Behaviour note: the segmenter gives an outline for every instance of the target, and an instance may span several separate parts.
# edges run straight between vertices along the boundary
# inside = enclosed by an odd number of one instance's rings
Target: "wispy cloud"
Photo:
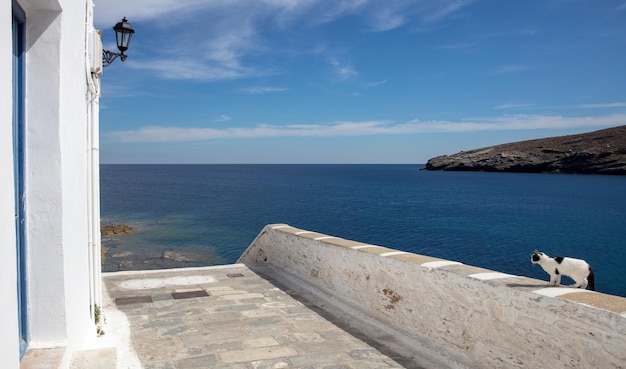
[[[495,106],[494,109],[520,109],[525,108],[548,109],[607,109],[622,108],[626,108],[626,102],[612,102],[608,103],[596,103],[576,104],[570,105],[548,106],[542,106],[534,104],[522,103],[507,103]]]
[[[209,10],[214,13],[228,16],[232,9],[236,9],[241,15],[240,19],[245,19],[252,15],[256,17],[270,17],[283,26],[290,26],[303,19],[313,23],[329,23],[346,16],[362,16],[369,24],[370,29],[384,31],[402,26],[416,18],[424,22],[439,22],[471,4],[475,0],[439,0],[435,2],[425,2],[421,0],[407,0],[388,2],[381,2],[377,0],[211,0],[132,0],[108,0],[97,3],[95,7],[96,25],[107,26],[113,22],[117,22],[124,14],[120,14],[120,9],[124,9],[125,15],[132,15],[133,19],[141,21],[169,17],[166,21],[179,20],[186,16],[200,13]]]
[[[306,32],[315,32],[317,28],[345,17],[353,17],[365,25],[363,31],[383,32],[413,24],[426,23],[431,24],[443,21],[472,2],[468,0],[439,0],[435,2],[425,2],[421,0],[409,0],[386,2],[374,0],[155,0],[107,0],[96,3],[95,9],[96,27],[108,28],[126,14],[137,30],[137,38],[145,28],[152,32],[160,32],[158,45],[143,45],[151,54],[150,58],[130,65],[153,73],[157,77],[167,79],[196,80],[208,82],[246,78],[271,74],[263,58],[274,58],[277,48],[272,47],[268,33],[278,31],[287,33]],[[336,64],[335,68],[339,79],[349,79],[357,74],[353,66]],[[132,59],[139,60],[141,55],[140,50],[136,48]],[[160,53],[156,55],[152,51],[158,48]],[[124,14],[120,14],[120,9],[124,9]]]
[[[358,76],[358,72],[349,64],[341,63],[333,58],[330,63],[333,68],[333,72],[335,77],[335,80],[342,81],[348,80],[354,78]]]
[[[119,84],[104,83],[101,87],[101,91],[103,95],[108,96],[113,96],[116,98],[126,98],[139,96],[144,95],[149,95],[149,91],[138,91],[135,89],[129,89],[128,86]]]
[[[481,33],[473,34],[472,38],[480,40],[481,39],[489,39],[505,37],[533,36],[534,36],[540,33],[540,29],[532,26],[524,29],[510,30],[502,30],[492,31]]]
[[[395,29],[400,27],[407,23],[407,13],[403,6],[402,2],[398,2],[392,6],[388,6],[392,2],[385,2],[385,6],[379,7],[377,11],[371,13],[370,20],[370,31],[377,32],[381,32]]]
[[[370,88],[376,87],[387,84],[388,82],[388,80],[380,80],[382,81],[378,81],[367,83],[365,83],[365,87]]]
[[[232,117],[224,114],[222,115],[216,119],[215,118],[215,122],[224,122],[232,120]]]
[[[179,58],[165,59],[139,62],[135,61],[127,61],[127,66],[136,69],[147,70],[151,71],[160,77],[166,79],[213,81],[231,80],[260,75],[260,73],[253,69],[240,66],[228,66],[223,64],[206,62],[195,60],[190,60]]]
[[[525,71],[529,69],[527,66],[519,65],[505,65],[497,68],[493,71],[493,74],[500,75],[498,74],[503,74],[520,72]]]
[[[486,40],[500,38],[523,37],[534,36],[540,33],[539,29],[534,27],[530,27],[522,30],[506,31],[498,30],[485,33],[474,34],[468,37],[472,41],[462,41],[454,43],[442,44],[436,48],[447,50],[457,50],[471,48],[478,46]]]
[[[247,94],[261,94],[287,91],[288,89],[289,88],[279,87],[257,86],[256,87],[252,87],[244,88],[240,89],[240,92]]]
[[[474,44],[472,43],[456,43],[452,44],[446,44],[438,46],[437,48],[447,50],[457,50],[470,48],[474,46]]]
[[[204,8],[215,6],[215,3],[202,0],[189,0],[185,1],[173,0],[136,0],[132,1],[124,0],[108,0],[104,1],[96,1],[94,8],[95,20],[96,26],[111,26],[115,23],[120,21],[121,17],[125,16],[129,16],[130,20],[142,21],[152,19],[163,17],[169,14],[175,14],[191,12]],[[124,9],[124,14],[120,14],[120,9]]]
[[[522,35],[529,36],[533,36],[539,33],[540,31],[539,29],[534,27],[531,27],[524,30],[522,30],[520,34]]]
[[[528,108],[536,106],[534,104],[522,103],[505,103],[507,104],[502,104],[494,107],[494,109],[507,109],[524,108]]]
[[[595,109],[616,108],[626,108],[626,102],[614,102],[610,103],[606,103],[584,104],[580,104],[567,106],[565,106],[569,108],[582,109]]]
[[[454,0],[456,1],[440,2],[432,2],[437,6],[427,15],[426,19],[431,23],[438,22],[463,8],[467,6],[473,2],[473,0]]]
[[[174,142],[203,141],[215,139],[249,139],[273,137],[321,137],[391,135],[399,135],[429,133],[443,133],[485,131],[529,130],[534,129],[558,129],[583,127],[590,128],[608,127],[626,124],[626,114],[617,114],[601,116],[567,117],[559,116],[516,114],[518,115],[505,115],[493,118],[471,119],[466,119],[458,121],[440,121],[436,120],[424,121],[417,119],[399,123],[385,120],[363,121],[356,122],[340,121],[327,124],[298,124],[280,126],[276,125],[262,124],[252,127],[206,128],[197,128],[148,126],[135,130],[109,132],[105,136],[115,141],[122,142]]]

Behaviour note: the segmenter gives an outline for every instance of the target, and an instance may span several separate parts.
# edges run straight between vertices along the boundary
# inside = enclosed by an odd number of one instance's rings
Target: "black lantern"
[[[129,45],[132,34],[135,32],[130,23],[128,23],[126,18],[124,17],[121,22],[118,22],[113,28],[116,34],[116,41],[118,49],[120,50],[122,54],[127,50]]]
[[[103,66],[108,66],[118,57],[120,57],[121,61],[125,61],[126,57],[128,56],[123,53],[128,49],[133,32],[135,32],[131,25],[127,21],[125,16],[120,23],[119,21],[113,28],[115,32],[116,36],[116,43],[120,53],[115,53],[107,50],[103,50]]]

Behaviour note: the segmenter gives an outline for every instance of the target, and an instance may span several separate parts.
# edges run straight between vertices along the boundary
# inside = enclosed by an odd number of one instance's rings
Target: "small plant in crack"
[[[94,307],[94,319],[96,326],[96,330],[98,338],[99,337],[105,334],[104,330],[102,328],[105,322],[105,320],[103,316],[102,311],[99,305],[95,304]]]

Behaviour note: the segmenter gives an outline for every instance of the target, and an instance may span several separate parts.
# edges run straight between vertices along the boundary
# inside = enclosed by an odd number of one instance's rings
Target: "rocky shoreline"
[[[109,235],[126,234],[130,233],[135,230],[133,227],[127,225],[121,224],[112,224],[108,225],[101,225],[101,235]]]
[[[626,125],[583,134],[571,135],[517,142],[493,146],[436,157],[429,160],[423,170],[458,171],[509,172],[542,173],[597,174],[626,175]]]
[[[151,231],[144,226],[132,226],[124,224],[101,224],[102,244],[102,271],[109,272],[136,270],[167,269],[185,267],[196,267],[220,264],[222,260],[212,249],[204,246],[180,246],[173,248],[165,244],[160,244],[141,242],[137,242],[137,237],[142,238],[145,233]]]

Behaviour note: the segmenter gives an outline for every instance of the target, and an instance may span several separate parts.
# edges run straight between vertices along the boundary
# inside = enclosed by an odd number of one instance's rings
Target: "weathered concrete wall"
[[[302,230],[283,224],[266,226],[238,262],[247,264],[269,263],[305,280],[314,288],[323,290],[350,306],[356,307],[369,316],[396,327],[419,340],[427,340],[444,352],[453,352],[470,368],[626,368],[626,299],[584,290],[561,287],[548,287],[545,281],[510,275],[454,262],[361,243]]]

